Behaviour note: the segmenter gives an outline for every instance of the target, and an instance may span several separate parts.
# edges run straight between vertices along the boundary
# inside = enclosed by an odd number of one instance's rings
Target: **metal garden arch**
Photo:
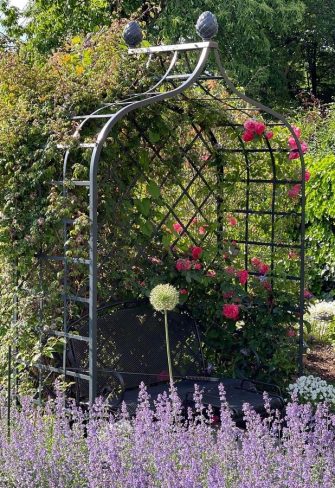
[[[63,332],[54,332],[66,341],[82,341],[88,344],[88,371],[77,372],[67,366],[67,348],[64,347],[63,367],[40,366],[41,374],[47,370],[89,382],[89,401],[93,402],[97,395],[97,332],[99,244],[99,163],[104,146],[110,135],[120,121],[128,120],[134,112],[157,103],[187,99],[188,90],[196,86],[199,94],[196,103],[202,103],[209,109],[230,113],[230,121],[225,127],[235,132],[238,146],[234,148],[224,148],[220,142],[215,141],[216,149],[224,154],[235,154],[245,160],[246,173],[232,184],[243,185],[245,197],[244,207],[233,210],[243,216],[243,237],[236,242],[243,247],[246,270],[249,268],[250,248],[256,246],[268,249],[271,263],[271,280],[275,280],[275,250],[297,248],[299,263],[299,273],[284,278],[298,283],[297,312],[300,316],[299,367],[302,372],[304,288],[304,247],[305,169],[301,144],[293,128],[282,115],[255,101],[238,91],[228,77],[221,61],[218,44],[212,40],[218,28],[215,16],[206,11],[197,21],[197,32],[202,38],[201,42],[143,48],[136,48],[143,38],[139,27],[135,22],[129,23],[124,32],[124,39],[130,47],[128,53],[137,56],[149,56],[149,60],[156,58],[164,70],[159,80],[144,93],[135,94],[126,99],[105,105],[89,115],[74,117],[79,123],[74,135],[79,150],[83,150],[90,159],[89,180],[68,179],[72,147],[58,146],[64,153],[63,180],[55,183],[61,187],[65,197],[75,187],[87,188],[89,193],[89,258],[70,257],[67,252],[69,229],[73,222],[64,220],[64,256],[43,256],[43,260],[62,262],[63,270]],[[286,127],[290,136],[294,138],[299,155],[300,175],[296,179],[281,177],[276,174],[276,158],[278,154],[288,154],[288,147],[272,147],[272,142],[264,138],[263,147],[256,149],[249,149],[238,132],[243,125],[239,116],[252,117],[256,113],[262,113],[269,118],[268,127],[277,126]],[[73,301],[89,308],[89,336],[72,335],[69,329],[68,307]],[[78,264],[88,267],[88,293],[86,297],[73,295],[69,291],[68,268]],[[298,220],[299,242],[294,244],[276,240],[276,219],[292,215]],[[279,188],[288,188],[293,184],[301,185],[300,194],[299,212],[277,207],[276,195]],[[260,153],[268,154],[272,174],[271,178],[251,176],[249,158]],[[269,220],[269,239],[257,243],[250,234],[250,220],[254,216]],[[271,195],[267,208],[252,209],[252,187],[270,188]],[[230,94],[229,98],[222,100],[205,84],[213,80],[217,83],[223,83]],[[83,136],[88,124],[101,122],[102,126],[97,130],[94,138],[87,142]],[[180,222],[173,203],[167,207],[167,214],[172,215]],[[195,178],[202,179],[205,186],[202,169],[194,168]],[[201,131],[195,128],[195,139],[205,144]],[[187,185],[182,188],[183,195],[192,200]],[[201,214],[203,206],[193,203],[196,213]],[[160,160],[159,152],[152,143],[154,157]],[[184,225],[184,232],[189,233],[190,221]],[[166,214],[160,223],[160,228],[166,221]],[[226,176],[222,172],[220,180],[225,181]],[[223,213],[231,210],[222,209]]]

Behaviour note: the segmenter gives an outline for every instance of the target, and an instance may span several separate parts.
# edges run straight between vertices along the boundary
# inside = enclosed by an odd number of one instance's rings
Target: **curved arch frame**
[[[206,41],[197,43],[134,49],[129,49],[130,54],[145,54],[151,56],[162,53],[171,53],[171,59],[169,65],[161,79],[145,92],[128,98],[120,102],[111,103],[86,116],[74,117],[82,120],[73,136],[80,138],[80,132],[87,122],[98,117],[107,119],[97,136],[94,144],[88,146],[84,144],[80,147],[91,147],[90,172],[88,185],[89,191],[89,212],[90,226],[89,249],[89,297],[88,301],[89,309],[89,336],[87,341],[89,349],[89,370],[87,375],[66,371],[66,347],[64,347],[63,368],[52,368],[74,377],[85,379],[89,381],[89,400],[91,404],[97,396],[97,296],[98,274],[98,254],[97,250],[98,232],[98,186],[97,181],[99,162],[104,144],[113,128],[119,121],[138,109],[176,97],[181,94],[188,88],[202,79],[209,56],[213,52],[216,65],[221,78],[232,93],[245,102],[276,119],[289,130],[296,143],[299,152],[301,164],[301,223],[300,234],[301,238],[300,255],[300,312],[303,311],[304,306],[305,224],[304,212],[305,204],[305,168],[302,148],[293,128],[283,116],[260,103],[253,100],[244,94],[238,91],[228,77],[221,61],[220,54],[217,43],[212,41]],[[180,84],[167,91],[155,92],[167,80],[174,77],[169,75],[174,72],[180,51],[186,52],[196,51],[198,55],[196,65],[190,74],[174,76],[176,80],[181,80]],[[299,371],[302,374],[303,333],[303,314],[300,313],[299,356],[300,356]],[[69,336],[67,328],[67,300],[71,299],[64,294],[64,331],[63,335],[65,342]],[[66,149],[64,158],[63,177],[66,181],[67,165],[70,149]],[[100,114],[108,107],[114,108],[116,112],[108,114]],[[273,156],[270,143],[268,143],[271,155],[272,165],[274,165]],[[67,263],[66,252],[64,255],[64,268],[66,271]],[[66,224],[64,224],[64,241],[66,241]],[[64,285],[65,290],[67,285],[65,272]],[[67,190],[64,186],[63,190],[64,196]],[[212,77],[206,75],[206,80]],[[120,103],[124,104],[118,110]],[[248,240],[246,236],[246,243],[248,246]]]

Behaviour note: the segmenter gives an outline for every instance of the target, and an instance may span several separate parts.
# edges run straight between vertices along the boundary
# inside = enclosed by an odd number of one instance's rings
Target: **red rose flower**
[[[193,267],[194,270],[201,270],[202,268],[202,264],[200,263],[195,263]]]
[[[192,257],[194,260],[198,260],[202,254],[203,250],[201,247],[195,246],[191,248]]]
[[[251,264],[256,267],[257,267],[261,264],[261,260],[259,258],[255,257],[254,257],[252,258],[251,259]]]
[[[187,295],[188,294],[188,290],[186,289],[182,289],[179,291],[180,295]]]
[[[243,141],[245,142],[249,142],[253,140],[254,138],[254,132],[249,131],[245,131],[242,136]]]
[[[268,139],[268,140],[272,139],[274,134],[273,133],[272,131],[267,131],[265,134],[266,139]]]
[[[300,193],[301,189],[301,185],[299,184],[297,184],[290,188],[287,193],[289,197],[294,199],[298,197]]]
[[[255,132],[255,125],[257,122],[253,119],[249,119],[243,123],[244,127],[247,130],[245,131]]]
[[[241,285],[245,285],[248,279],[248,277],[249,275],[247,270],[242,270],[237,272],[237,276]]]
[[[255,129],[254,129],[257,135],[259,135],[259,136],[263,134],[266,128],[265,124],[262,122],[256,122],[255,125]]]
[[[222,315],[228,319],[237,320],[237,319],[239,315],[239,309],[238,305],[232,304],[224,304],[222,311]]]
[[[258,267],[259,272],[262,274],[267,274],[270,269],[270,268],[267,264],[263,263],[260,263]]]

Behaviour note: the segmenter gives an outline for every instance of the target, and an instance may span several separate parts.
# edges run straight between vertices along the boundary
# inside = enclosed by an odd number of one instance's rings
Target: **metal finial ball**
[[[123,32],[123,37],[127,45],[131,48],[133,48],[137,46],[142,41],[143,37],[142,31],[139,25],[136,21],[130,21],[126,26]]]
[[[218,31],[218,23],[215,15],[210,12],[211,11],[206,11],[201,14],[197,21],[196,25],[196,29],[197,33],[204,41],[208,41],[212,39],[216,35]]]

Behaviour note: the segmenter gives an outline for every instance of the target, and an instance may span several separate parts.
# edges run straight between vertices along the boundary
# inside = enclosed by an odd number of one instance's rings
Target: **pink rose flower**
[[[306,142],[302,142],[301,145],[301,147],[303,154],[307,153],[309,148],[308,149],[308,144]]]
[[[255,126],[257,122],[256,120],[252,119],[247,119],[249,120],[245,121],[243,125],[246,130],[246,131],[253,132],[251,133],[255,132]]]
[[[178,234],[182,233],[183,229],[183,226],[180,224],[176,222],[176,223],[173,224],[173,228]]]
[[[188,290],[186,289],[182,289],[179,291],[180,295],[187,295],[188,294]]]
[[[239,309],[238,305],[232,304],[224,304],[222,311],[222,315],[228,319],[237,320],[237,319],[239,315]]]
[[[177,271],[187,271],[191,269],[191,261],[188,259],[178,259],[176,263],[176,267]]]
[[[204,226],[200,226],[198,230],[198,231],[200,235],[204,235],[206,232],[206,227],[209,227],[206,225],[202,225]]]
[[[300,184],[296,184],[290,189],[289,189],[287,193],[290,198],[297,198],[299,195],[301,190],[301,186]]]
[[[254,132],[249,131],[245,131],[242,135],[242,140],[245,142],[249,142],[253,140],[254,138]]]
[[[256,122],[255,125],[255,129],[254,129],[257,135],[259,135],[259,136],[263,134],[266,128],[265,124],[262,122]]]
[[[207,154],[201,156],[201,160],[206,161],[208,161],[210,159],[211,155],[207,153]]]
[[[201,270],[202,268],[202,264],[200,263],[195,263],[193,267],[194,270]]]
[[[299,139],[301,136],[301,129],[297,127],[294,126],[292,127],[295,134]]]
[[[308,182],[310,179],[311,175],[309,171],[307,170],[305,170],[305,182]]]
[[[247,282],[249,275],[247,270],[242,270],[237,272],[237,276],[241,285],[245,285]]]
[[[236,226],[238,222],[237,223],[237,219],[233,216],[229,215],[227,218],[228,222],[230,226]]]
[[[203,253],[203,249],[202,248],[198,246],[195,246],[191,248],[192,257],[194,260],[198,260],[202,254]]]
[[[273,138],[274,134],[273,135],[273,131],[267,131],[265,134],[265,138],[269,140]]]
[[[198,223],[198,219],[195,217],[194,217],[191,222],[191,224],[195,224]]]
[[[296,142],[293,137],[290,137],[289,140],[290,149],[289,158],[290,160],[297,159],[300,157],[299,151],[297,146]],[[301,149],[303,154],[304,154],[308,152],[308,147],[307,143],[303,141],[302,143],[301,141]]]
[[[288,139],[288,143],[291,150],[297,150],[297,143],[294,137],[292,136]]]
[[[289,160],[291,160],[298,159],[300,156],[298,151],[291,151],[289,154]]]
[[[287,336],[290,337],[296,337],[297,334],[295,330],[296,329],[290,328],[287,331]]]

